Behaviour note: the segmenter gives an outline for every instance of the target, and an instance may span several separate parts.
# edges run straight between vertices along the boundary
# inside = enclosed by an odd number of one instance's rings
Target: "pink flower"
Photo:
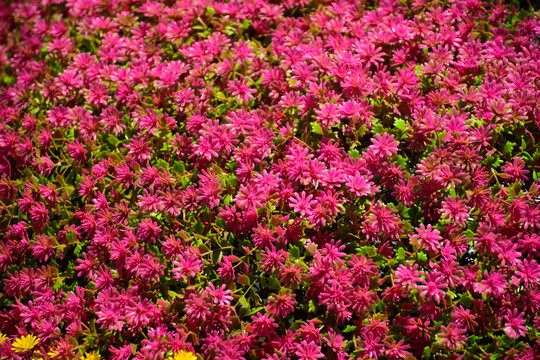
[[[425,297],[429,300],[430,299],[434,299],[438,303],[443,300],[446,292],[441,289],[447,288],[447,284],[444,281],[443,277],[438,274],[430,273],[426,273],[426,280],[422,279],[421,282],[425,285],[418,285],[417,288],[420,292],[420,296]]]
[[[480,284],[477,284],[478,289],[483,293],[487,294],[500,295],[504,294],[508,286],[507,277],[501,270],[496,270],[492,269],[489,273],[484,273],[485,279],[481,280]]]
[[[529,330],[526,326],[522,325],[525,324],[525,320],[523,318],[523,313],[518,314],[518,309],[513,309],[513,311],[505,315],[504,314],[505,324],[504,330],[510,338],[518,338],[521,336],[525,336]]]
[[[252,230],[256,233],[252,235],[253,244],[259,248],[265,248],[269,247],[275,243],[276,239],[274,236],[274,231],[269,228],[268,223],[263,227],[260,223],[257,228]]]
[[[116,330],[121,331],[125,323],[124,320],[124,315],[122,315],[122,311],[121,307],[118,303],[110,302],[100,306],[98,311],[96,311],[96,315],[98,316],[97,323],[101,324],[105,327],[110,330]]]
[[[133,157],[136,161],[140,162],[144,162],[150,159],[151,155],[154,152],[151,148],[150,144],[146,139],[142,138],[134,138],[130,140],[130,144],[125,147],[129,150],[129,155]]]
[[[109,91],[106,86],[98,82],[96,83],[90,83],[90,87],[87,91],[87,98],[88,104],[92,106],[107,105],[107,100],[112,98],[108,95]]]
[[[359,197],[374,193],[374,184],[369,181],[371,177],[366,176],[359,174],[354,174],[356,175],[349,176],[346,181],[346,184],[349,188],[349,192],[354,194],[355,197]]]
[[[49,220],[49,212],[44,203],[36,203],[35,204],[31,206],[29,211],[32,222],[35,227],[36,227],[37,231],[41,231],[47,223]]]
[[[230,295],[232,291],[228,289],[226,289],[226,285],[224,284],[223,284],[218,288],[217,289],[211,281],[206,289],[206,290],[210,296],[211,297],[213,298],[213,302],[216,304],[223,305],[230,305],[230,301],[233,300],[233,296]]]
[[[245,186],[241,186],[238,194],[235,199],[236,202],[240,209],[255,210],[263,207],[264,195],[264,191],[257,186],[249,185]]]
[[[475,321],[476,316],[472,314],[469,309],[465,309],[462,305],[457,305],[454,309],[451,314],[452,317],[456,323],[461,326],[465,327],[466,330],[471,330],[475,328],[479,324]]]
[[[188,278],[195,277],[201,271],[203,267],[203,263],[200,258],[196,255],[190,252],[186,252],[172,263],[176,266],[172,270],[173,278],[184,281]]]
[[[229,82],[228,87],[231,92],[231,95],[238,96],[238,99],[245,103],[254,98],[252,94],[254,94],[258,91],[249,88],[247,84],[250,79],[246,77],[240,76],[240,81],[237,79],[235,79],[231,82]]]
[[[439,343],[440,345],[448,347],[451,350],[456,350],[462,348],[465,344],[467,339],[464,335],[467,331],[461,328],[452,322],[447,328],[443,324],[440,329],[443,332],[436,335],[440,338]]]
[[[394,156],[397,152],[399,143],[394,138],[394,136],[387,133],[383,133],[382,135],[377,133],[371,140],[374,143],[368,147],[368,151],[376,157],[379,158],[385,158]]]
[[[461,225],[465,225],[467,220],[469,217],[468,211],[470,210],[470,207],[466,205],[466,200],[460,200],[459,195],[455,198],[448,196],[442,203],[442,210],[445,215],[444,218],[449,219],[453,222]]]
[[[280,294],[273,294],[268,297],[267,305],[266,307],[269,313],[274,314],[277,316],[281,316],[285,317],[289,314],[294,311],[294,308],[297,303],[294,299],[296,295],[294,294],[290,294],[290,291],[280,291]]]
[[[517,264],[517,270],[515,273],[519,278],[519,282],[530,286],[534,286],[534,284],[540,284],[540,267],[538,263],[535,259],[529,260],[525,259],[522,264]]]
[[[424,281],[421,277],[423,273],[422,271],[418,271],[418,264],[415,263],[412,267],[409,261],[408,261],[405,266],[401,265],[395,270],[394,275],[396,277],[395,282],[398,285],[405,286],[406,291],[409,291],[409,289],[413,289],[417,287],[417,283]]]
[[[255,334],[259,337],[265,337],[272,336],[275,332],[275,328],[278,328],[280,326],[275,322],[274,318],[270,317],[268,314],[264,314],[264,315],[257,311],[257,315],[251,316],[252,321],[250,327]]]
[[[299,358],[299,360],[316,360],[324,357],[321,351],[321,347],[312,341],[308,342],[304,340],[299,344],[297,346],[297,350],[295,353]]]
[[[338,110],[338,106],[333,103],[326,103],[321,105],[320,105],[319,109],[315,111],[317,115],[317,120],[319,124],[324,131],[328,131],[331,127],[339,124],[341,116]]]

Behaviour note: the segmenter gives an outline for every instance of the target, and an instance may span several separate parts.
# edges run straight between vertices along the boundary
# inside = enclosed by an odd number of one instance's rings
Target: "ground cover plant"
[[[540,108],[540,16],[526,3],[472,0],[327,1],[323,0],[153,1],[127,0],[32,0],[0,2],[0,359],[269,359],[540,359]]]

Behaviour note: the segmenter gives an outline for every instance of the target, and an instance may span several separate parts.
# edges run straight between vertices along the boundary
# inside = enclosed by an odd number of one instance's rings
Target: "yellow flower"
[[[0,344],[4,343],[6,339],[6,335],[4,335],[4,334],[0,332]]]
[[[23,336],[15,341],[12,345],[12,350],[17,352],[22,351],[28,351],[32,349],[38,344],[39,340],[36,336],[30,334],[30,335]]]
[[[169,360],[197,360],[197,358],[193,353],[186,351],[181,350],[168,359]]]
[[[91,351],[93,352],[86,353],[83,355],[82,360],[100,360],[101,358],[99,354],[95,351]]]

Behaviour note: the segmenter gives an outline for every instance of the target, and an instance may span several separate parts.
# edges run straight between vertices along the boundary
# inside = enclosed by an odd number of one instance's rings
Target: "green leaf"
[[[120,141],[118,140],[116,136],[110,134],[107,140],[110,145],[112,145],[113,148],[116,148]]]
[[[365,246],[361,248],[360,247],[359,252],[360,254],[365,256],[368,258],[373,258],[377,256],[377,249],[373,246]]]
[[[204,227],[201,221],[199,220],[197,220],[194,226],[196,233],[201,234],[203,233]]]
[[[503,154],[508,155],[506,156],[510,156],[512,155],[512,151],[513,149],[516,145],[515,143],[507,141],[505,145],[503,150]]]
[[[281,286],[277,278],[273,276],[272,276],[269,281],[268,284],[269,288],[272,289],[280,289],[281,287]]]
[[[397,259],[400,260],[404,260],[406,255],[405,253],[405,249],[403,248],[399,248],[397,252]]]
[[[348,152],[352,159],[355,159],[360,157],[360,154],[358,150],[357,149],[353,149]]]
[[[356,330],[356,326],[352,325],[349,325],[345,328],[344,333],[348,333],[353,332]]]
[[[76,233],[74,231],[70,230],[66,232],[66,239],[68,242],[69,243],[73,243],[77,240]],[[78,247],[80,244],[79,242]]]
[[[168,293],[169,297],[173,299],[176,298],[182,298],[182,295],[171,290],[169,290]]]
[[[423,353],[422,358],[429,359],[431,354],[431,348],[430,346],[426,346],[424,349]]]
[[[157,160],[157,163],[158,167],[162,167],[164,169],[168,170],[169,168],[169,163],[163,159],[161,159],[161,158]]]
[[[178,161],[175,161],[173,166],[173,170],[178,173],[183,174],[185,171],[185,165]]]
[[[61,278],[57,278],[57,279],[54,284],[53,287],[54,290],[57,291],[61,288],[63,284],[63,280]]]
[[[394,127],[398,129],[403,132],[406,132],[407,128],[407,124],[404,119],[396,118],[394,122]]]
[[[300,256],[300,249],[296,246],[290,246],[290,248],[289,253],[295,258],[299,258]]]
[[[249,308],[249,305],[245,297],[243,296],[241,297],[240,297],[238,301],[242,307],[247,308]]]
[[[428,260],[428,256],[422,251],[421,251],[417,253],[417,259],[422,262],[426,262]]]
[[[80,257],[81,252],[83,247],[82,245],[83,244],[79,242],[75,248],[74,250],[74,254],[76,257]]]
[[[468,307],[472,304],[473,300],[467,295],[469,294],[462,294],[460,298],[460,302],[463,306]]]
[[[323,135],[323,131],[318,122],[314,121],[315,122],[311,122],[312,130],[315,133],[321,135]]]
[[[316,312],[317,308],[313,300],[309,300],[308,305],[308,312],[311,313],[312,313]]]

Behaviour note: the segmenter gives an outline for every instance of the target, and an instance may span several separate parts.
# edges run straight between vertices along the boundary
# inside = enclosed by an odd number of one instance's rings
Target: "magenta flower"
[[[299,213],[303,216],[309,216],[312,210],[312,206],[318,202],[316,200],[312,200],[314,196],[310,194],[306,196],[306,194],[304,191],[299,195],[296,193],[290,201],[290,205],[294,210],[294,211]]]
[[[259,337],[267,337],[272,336],[275,332],[275,328],[278,328],[279,326],[275,321],[275,319],[271,317],[267,314],[262,315],[259,311],[257,314],[251,317],[253,321],[251,324],[252,331]]]
[[[368,149],[375,157],[382,158],[390,157],[394,156],[397,152],[399,143],[394,139],[393,135],[389,135],[388,133],[383,133],[382,135],[378,134],[375,135],[375,138],[372,138],[373,145],[371,145]]]
[[[40,203],[36,203],[30,207],[29,211],[32,222],[35,227],[36,227],[37,231],[41,231],[47,223],[49,220],[49,212],[45,205],[45,204]]]
[[[299,357],[300,360],[316,360],[324,357],[321,351],[321,347],[312,341],[308,342],[304,340],[299,344],[297,345],[297,349],[295,355]]]
[[[504,316],[505,324],[504,330],[507,335],[511,338],[518,338],[525,335],[529,330],[525,325],[524,327],[525,321],[523,318],[523,314],[518,314],[518,309],[513,309],[513,311]]]
[[[434,299],[438,303],[444,299],[446,292],[441,289],[447,289],[447,285],[444,281],[443,277],[438,274],[432,273],[426,273],[426,280],[422,279],[421,281],[424,285],[417,285],[417,288],[420,292],[420,296],[425,297],[429,300]]]
[[[466,200],[460,200],[459,195],[455,198],[448,196],[442,203],[442,210],[445,215],[444,218],[447,219],[457,224],[464,225],[469,217],[468,212],[470,209],[470,207],[466,205]]]
[[[507,277],[502,271],[498,270],[492,270],[488,273],[484,273],[485,279],[481,280],[481,281],[477,286],[479,290],[483,293],[489,294],[498,295],[504,294],[505,291],[508,286]]]
[[[254,89],[250,89],[248,85],[249,78],[240,76],[240,80],[235,79],[231,82],[229,82],[228,87],[230,92],[232,96],[237,96],[239,100],[245,103],[254,98],[253,94],[258,92]]]
[[[519,278],[519,283],[533,286],[536,284],[540,284],[540,266],[536,260],[532,259],[533,260],[524,260],[522,264],[517,265],[517,270],[515,273]]]
[[[289,292],[280,292],[279,294],[275,294],[271,295],[268,299],[267,306],[267,310],[268,312],[277,316],[281,316],[285,317],[289,314],[294,311],[294,306],[298,303],[294,299],[296,295]]]
[[[440,345],[448,347],[451,350],[457,350],[461,348],[465,345],[467,337],[463,335],[466,333],[466,330],[460,327],[453,323],[452,323],[447,327],[442,325],[440,329],[442,332],[436,335],[440,338],[439,343]]]

